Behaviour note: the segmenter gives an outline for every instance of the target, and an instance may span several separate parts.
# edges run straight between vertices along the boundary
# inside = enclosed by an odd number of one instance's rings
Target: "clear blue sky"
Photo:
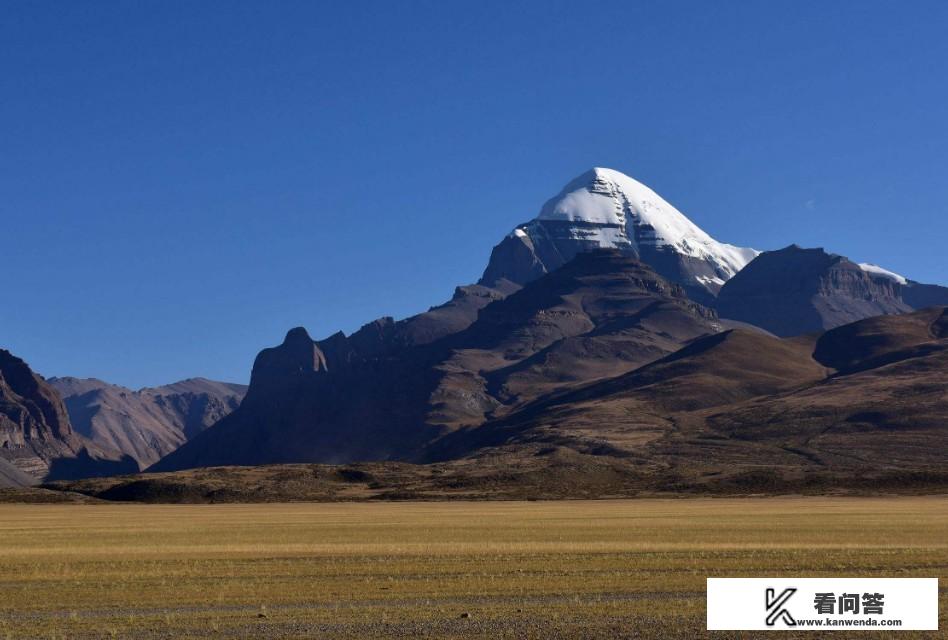
[[[455,285],[477,280],[493,245],[517,223],[527,220],[569,179],[595,165],[619,169],[650,185],[717,239],[766,250],[796,242],[871,261],[921,281],[948,283],[948,81],[948,3],[942,2],[544,2],[5,2],[0,17],[0,341],[45,375],[94,376],[137,388],[197,375],[245,382],[257,350],[279,342],[289,326],[305,325],[316,338],[386,315],[405,317],[449,298]]]

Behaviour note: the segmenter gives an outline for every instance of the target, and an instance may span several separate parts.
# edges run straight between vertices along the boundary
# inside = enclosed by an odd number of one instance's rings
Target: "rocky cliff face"
[[[237,408],[246,390],[246,386],[213,381],[201,378],[194,378],[159,387],[141,389],[136,391],[94,379],[62,378],[49,378],[49,383],[62,397],[74,430],[98,445],[119,451],[135,459],[143,470]]]
[[[23,471],[41,477],[48,472],[50,459],[62,455],[77,454],[81,446],[73,433],[65,408],[56,392],[47,385],[44,380],[32,372],[25,362],[5,350],[0,350],[0,453]]]
[[[34,373],[24,361],[5,350],[0,350],[0,456],[21,470],[38,478],[59,479],[137,471],[138,467],[132,460],[115,451],[111,451],[95,446],[73,431],[67,412],[59,395],[43,378]]]
[[[545,204],[537,218],[516,228],[494,248],[480,284],[493,287],[505,281],[522,285],[558,268],[580,253],[601,248],[615,249],[648,265],[664,278],[682,285],[696,301],[705,303],[711,301],[722,285],[758,254],[756,250],[732,246],[716,241],[648,187],[617,171],[597,167],[570,182],[562,192]]]
[[[5,350],[0,350],[0,395],[5,409],[3,417],[6,428],[4,439],[0,446],[12,445],[13,446],[24,445],[27,440],[48,441],[68,438],[73,434],[67,413],[57,393],[46,384],[44,380],[35,374],[24,361]]]
[[[722,317],[754,324],[780,336],[790,336],[828,329],[876,315],[905,313],[913,309],[902,300],[902,285],[893,279],[868,272],[842,256],[828,253],[822,249],[805,249],[792,245],[783,250],[762,253],[723,286],[714,305]]]
[[[277,387],[289,384],[296,380],[327,371],[327,362],[325,356],[303,327],[297,327],[288,332],[282,344],[277,347],[265,349],[258,354],[253,366],[251,377],[251,389]]]

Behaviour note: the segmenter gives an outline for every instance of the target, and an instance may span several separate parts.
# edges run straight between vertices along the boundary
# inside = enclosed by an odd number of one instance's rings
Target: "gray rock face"
[[[533,238],[524,231],[521,235],[516,233],[506,236],[492,251],[489,262],[479,283],[489,286],[495,286],[505,280],[522,285],[530,282],[553,270],[557,264],[565,261],[563,252],[557,249],[554,243],[547,239],[542,226],[538,226],[534,233],[544,249],[545,259],[541,256]],[[576,253],[583,245],[576,243],[568,243],[574,245],[571,252],[568,245],[564,248],[567,253]]]
[[[494,248],[480,284],[493,287],[505,281],[523,285],[564,265],[578,254],[602,248],[615,249],[648,265],[664,278],[682,285],[693,299],[703,303],[709,302],[724,283],[757,255],[757,251],[717,242],[648,187],[617,171],[596,168],[571,181],[560,194],[546,203],[537,218],[519,226]]]
[[[821,249],[805,249],[792,245],[784,249],[761,254],[724,285],[717,298],[716,309],[721,317],[750,323],[780,336],[790,336],[829,329],[872,316],[910,312],[913,308],[902,300],[902,286],[890,278],[874,276],[843,256],[828,253]]]
[[[194,378],[163,386],[133,390],[94,379],[62,377],[49,379],[49,383],[62,396],[74,430],[98,445],[117,450],[135,459],[141,468],[147,467],[238,407],[247,386]]]
[[[26,487],[37,483],[39,479],[22,471],[11,463],[0,457],[0,488],[21,487]]]

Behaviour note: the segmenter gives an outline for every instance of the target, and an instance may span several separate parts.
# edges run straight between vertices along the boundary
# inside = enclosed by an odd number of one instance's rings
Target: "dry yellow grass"
[[[694,637],[704,635],[704,583],[707,576],[945,576],[948,565],[948,499],[939,497],[799,498],[536,502],[201,505],[0,505],[0,638],[331,637]],[[942,595],[942,629],[948,609]]]

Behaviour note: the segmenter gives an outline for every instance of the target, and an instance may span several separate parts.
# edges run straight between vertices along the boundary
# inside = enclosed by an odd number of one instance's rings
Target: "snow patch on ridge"
[[[864,271],[873,275],[888,278],[903,285],[907,285],[907,279],[901,275],[883,268],[877,265],[870,263],[859,263],[858,266]]]
[[[694,278],[699,282],[705,285],[711,284],[715,284],[721,286],[725,284],[724,280],[718,277],[703,276],[699,275]]]

